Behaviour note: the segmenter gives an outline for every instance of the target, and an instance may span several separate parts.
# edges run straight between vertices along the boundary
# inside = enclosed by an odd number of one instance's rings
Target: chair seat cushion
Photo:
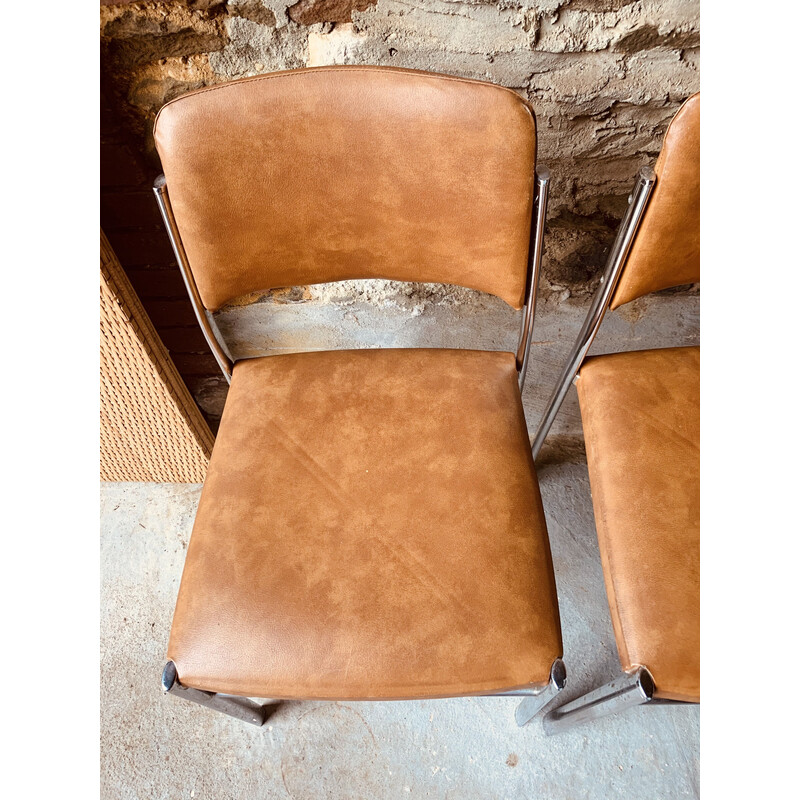
[[[308,353],[260,358],[237,362],[189,545],[168,651],[183,685],[213,691],[273,698],[382,699],[477,694],[548,682],[552,661],[563,654],[555,587],[544,516],[518,386],[513,353],[399,349]]]
[[[655,679],[657,697],[699,702],[700,680],[699,649],[699,431],[700,355],[698,346],[623,353],[590,358],[583,364],[577,383],[598,537],[617,644],[623,669],[646,665]]]

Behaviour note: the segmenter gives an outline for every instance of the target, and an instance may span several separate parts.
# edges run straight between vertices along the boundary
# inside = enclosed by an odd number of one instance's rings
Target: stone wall
[[[178,364],[213,425],[225,393],[206,348],[190,331],[191,318],[147,188],[159,168],[152,142],[152,122],[162,103],[189,90],[231,79],[278,70],[329,64],[377,64],[422,69],[493,81],[514,89],[533,103],[538,120],[540,162],[550,166],[553,176],[540,300],[540,324],[547,328],[547,314],[578,320],[595,285],[638,166],[654,161],[668,122],[686,97],[699,89],[699,0],[559,0],[482,2],[478,0],[299,0],[185,0],[109,3],[104,0],[101,9],[104,182],[102,224]],[[484,299],[435,287],[352,286],[347,301],[372,303],[410,320],[432,308],[480,307]],[[656,343],[694,342],[697,338],[697,289],[690,289],[637,303],[633,312],[640,330],[646,330],[651,316]],[[559,326],[557,343],[534,335],[538,346],[553,345],[542,358],[555,366],[568,343],[562,341],[578,322]],[[252,343],[253,322],[239,310],[227,316],[242,320],[227,331]],[[695,321],[689,328],[649,310],[660,301]],[[618,350],[642,340],[630,325],[622,325],[619,339],[608,346]],[[324,299],[319,292],[300,291],[286,298],[314,307]],[[567,410],[565,432],[579,432],[574,411]],[[379,328],[373,341],[360,339],[361,347],[386,341]],[[530,408],[534,415],[543,403],[540,389]]]

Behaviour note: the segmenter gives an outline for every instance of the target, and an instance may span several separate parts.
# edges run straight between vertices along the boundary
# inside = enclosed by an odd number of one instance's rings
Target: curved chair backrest
[[[322,67],[271,74],[198,90],[164,105],[156,119],[155,138],[176,223],[203,306],[213,312],[237,296],[270,288],[360,278],[451,283],[492,293],[517,310],[524,304],[535,181],[536,134],[533,114],[526,102],[511,90],[482,82],[395,68],[361,67]]]
[[[633,242],[627,260],[610,304],[613,309],[646,294],[675,286],[698,282],[700,278],[700,93],[696,93],[686,100],[668,127],[660,154],[655,166],[656,182]]]

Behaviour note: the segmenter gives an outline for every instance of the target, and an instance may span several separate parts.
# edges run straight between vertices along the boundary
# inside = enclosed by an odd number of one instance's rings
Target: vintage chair
[[[534,314],[548,187],[547,171],[535,173],[536,143],[534,113],[516,93],[487,83],[407,70],[359,66],[306,69],[256,77],[195,91],[166,104],[156,119],[155,139],[165,172],[154,189],[198,320],[231,386],[191,536],[171,632],[163,690],[261,725],[276,700],[293,698],[386,700],[474,695],[523,695],[516,717],[524,725],[563,688],[565,676],[557,598],[545,522],[521,401]],[[518,353],[435,349],[356,350],[279,355],[232,362],[208,314],[238,296],[257,290],[355,278],[454,283],[492,293],[523,312]]]
[[[699,148],[700,95],[690,97],[670,124],[655,169],[643,168],[608,260],[601,285],[534,438],[533,451],[535,458],[572,381],[576,383],[584,429],[588,465],[599,544],[617,646],[624,676],[546,714],[544,728],[550,734],[577,723],[655,699],[697,703],[699,695],[699,347],[684,347],[585,357],[608,307],[613,309],[653,291],[699,281],[700,199]]]

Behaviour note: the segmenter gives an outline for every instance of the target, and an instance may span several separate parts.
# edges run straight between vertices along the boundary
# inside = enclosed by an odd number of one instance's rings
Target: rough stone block
[[[311,25],[317,23],[334,23],[351,21],[353,11],[362,11],[377,4],[377,0],[301,0],[288,8],[289,17],[296,23],[304,25]]]

